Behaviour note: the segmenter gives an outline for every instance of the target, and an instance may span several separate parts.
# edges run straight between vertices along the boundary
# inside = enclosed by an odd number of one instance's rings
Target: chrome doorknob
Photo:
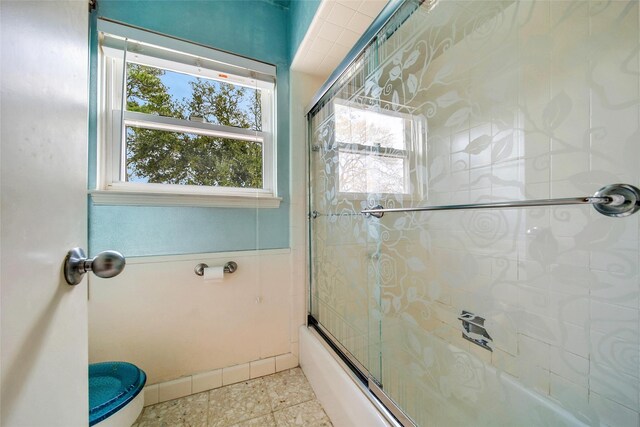
[[[74,248],[67,253],[64,265],[64,272],[67,283],[71,285],[76,285],[80,283],[84,274],[89,271],[93,271],[96,276],[103,278],[110,278],[119,274],[125,267],[126,261],[123,255],[116,251],[107,250],[102,252],[92,259],[87,259],[82,248]]]

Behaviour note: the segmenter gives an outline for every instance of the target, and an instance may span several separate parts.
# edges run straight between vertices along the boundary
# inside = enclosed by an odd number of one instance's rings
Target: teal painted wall
[[[106,249],[120,250],[125,256],[137,256],[280,248],[289,247],[289,116],[290,10],[274,2],[251,0],[187,1],[99,0],[98,9],[91,18],[103,17],[203,44],[276,65],[277,69],[277,165],[278,195],[283,198],[279,209],[263,209],[111,206],[95,206],[89,200],[89,252],[93,254]],[[93,25],[92,34],[91,76],[90,139],[89,155],[90,173],[89,180],[90,188],[95,188],[96,154],[96,33]]]
[[[100,0],[98,10],[92,14],[93,24],[98,17],[103,17],[203,44],[277,65],[277,137],[278,195],[283,198],[279,209],[251,209],[168,207],[94,206],[89,199],[89,252],[93,254],[108,249],[119,250],[127,256],[157,255],[281,248],[289,247],[289,71],[290,64],[320,3],[320,0],[292,0],[287,8],[285,3],[266,0],[219,0],[197,1],[185,0],[163,1],[129,0]],[[89,147],[89,188],[96,188],[96,112],[97,38],[94,24],[91,33],[91,88],[92,100],[89,113],[90,142]]]
[[[289,54],[291,63],[303,39],[320,4],[321,0],[291,0],[289,7],[289,21],[290,35]]]

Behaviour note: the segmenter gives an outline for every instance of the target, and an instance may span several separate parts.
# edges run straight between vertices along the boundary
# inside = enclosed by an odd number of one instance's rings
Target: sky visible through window
[[[168,70],[164,70],[163,74],[159,76],[160,79],[167,89],[168,93],[174,101],[188,103],[192,96],[192,83],[197,81],[199,78],[188,74],[181,73]],[[245,95],[239,100],[239,108],[243,111],[249,113],[249,108],[253,94],[257,89],[245,87]],[[208,81],[219,90],[222,82],[216,80],[200,78],[202,80]]]
[[[191,75],[153,67],[128,63],[127,70],[127,110],[187,120],[200,116],[208,123],[261,131],[261,99],[259,89],[242,86],[217,80],[196,77]],[[146,130],[126,125],[127,154],[126,181],[141,183],[158,182],[158,176],[164,174],[168,163],[173,168],[170,180],[183,182],[182,175],[191,173],[200,156],[213,159],[222,156],[227,160],[212,161],[208,168],[217,177],[230,167],[238,171],[247,168],[259,172],[254,164],[261,164],[261,148],[256,151],[254,142],[199,136],[183,132],[172,132],[161,130]],[[257,178],[237,175],[241,172],[233,172],[235,178],[227,179],[231,186],[250,186],[257,185]],[[152,158],[161,148],[166,151],[161,159],[155,159],[158,166],[150,173],[157,178],[150,178],[145,172]],[[200,174],[202,182],[208,181],[209,177]],[[201,144],[203,151],[199,154],[195,152]],[[218,149],[213,153],[210,148],[216,145]],[[244,162],[237,163],[238,157],[244,158]]]
[[[198,78],[191,75],[165,70],[165,74],[159,77],[163,83],[168,88],[168,92],[174,100],[178,100],[189,99],[192,95],[191,82],[195,82]],[[255,89],[250,88],[246,88],[245,96],[240,101],[240,108],[245,111],[248,111],[251,98]],[[211,79],[202,79],[204,80],[208,80],[219,89],[221,82]]]
[[[197,79],[193,76],[169,71],[165,71],[164,75],[160,76],[161,81],[168,89],[168,91],[172,98],[176,100],[182,100],[191,96],[191,87],[190,82],[193,82]]]

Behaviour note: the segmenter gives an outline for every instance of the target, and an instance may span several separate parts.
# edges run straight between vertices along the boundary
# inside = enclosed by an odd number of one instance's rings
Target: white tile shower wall
[[[504,337],[495,334],[494,364],[517,377],[526,385],[545,395],[550,393],[548,358],[552,354],[554,376],[577,386],[563,388],[562,399],[571,400],[581,394],[580,384],[593,393],[638,412],[638,247],[637,218],[614,220],[601,217],[588,209],[559,208],[538,213],[546,222],[523,218],[524,212],[469,213],[460,216],[464,233],[454,235],[465,249],[477,252],[476,260],[486,257],[494,259],[489,280],[485,282],[477,275],[480,267],[449,256],[445,264],[462,267],[473,280],[473,287],[457,278],[441,281],[455,292],[461,293],[451,306],[454,314],[469,308],[490,318],[492,312],[517,319],[515,328],[502,328],[489,323],[491,333],[507,331]],[[493,159],[491,192],[479,191],[479,199],[530,198],[520,183],[540,182],[549,187],[549,193],[537,192],[536,197],[560,197],[593,193],[599,186],[611,182],[638,183],[638,170],[624,166],[625,158],[639,158],[637,141],[626,143],[638,131],[638,64],[631,65],[635,72],[622,76],[616,66],[628,59],[638,45],[637,4],[614,3],[600,10],[595,3],[572,4],[575,8],[564,2],[539,2],[529,25],[520,30],[521,44],[531,42],[535,32],[546,33],[550,21],[556,24],[550,49],[551,71],[537,69],[532,59],[522,61],[534,65],[523,69],[519,99],[512,98],[524,111],[529,108],[526,126],[537,125],[536,120],[555,120],[551,145],[548,152],[538,150],[546,146],[543,140],[530,141],[528,133],[520,142],[514,138],[508,142],[513,145],[510,159]],[[611,36],[616,45],[601,56],[595,68],[606,68],[596,82],[588,82],[588,64],[575,58],[574,48],[593,43],[597,29],[610,28],[616,19],[621,19],[624,37]],[[451,167],[458,175],[481,165],[454,154],[473,146],[472,128],[451,138]],[[470,188],[473,183],[448,178],[449,190]],[[607,136],[582,135],[578,132],[595,128],[607,131]],[[455,230],[449,223],[444,225],[442,240],[450,240]],[[611,114],[612,102],[624,111],[624,120]],[[621,291],[610,283],[623,278],[624,297],[618,297]],[[518,343],[518,350],[504,348],[504,338]],[[511,301],[505,287],[512,283],[517,298]],[[605,333],[608,340],[598,349],[597,333]],[[515,276],[509,276],[504,269],[519,266]],[[433,252],[449,248],[438,241]],[[531,82],[532,74],[541,72],[536,85]],[[518,256],[508,259],[514,244]],[[469,49],[483,50],[476,44],[469,43]],[[456,321],[448,325],[459,331]],[[454,55],[467,58],[466,51]],[[628,236],[628,244],[623,243],[623,235]],[[437,195],[430,203],[439,204]],[[606,155],[615,151],[624,155]],[[482,303],[487,294],[492,298]],[[506,96],[502,103],[511,103]]]
[[[317,299],[321,320],[343,341],[359,332],[357,321],[372,315],[381,318],[383,385],[421,420],[428,420],[428,405],[413,405],[411,396],[427,396],[436,406],[440,395],[481,403],[491,388],[479,393],[477,378],[465,377],[471,356],[443,351],[432,337],[438,337],[466,352],[473,345],[461,338],[460,312],[467,309],[485,317],[495,345],[492,353],[474,346],[473,355],[543,396],[550,396],[573,414],[592,423],[637,427],[639,414],[640,338],[639,214],[628,218],[605,218],[589,207],[555,208],[396,215],[385,215],[377,231],[354,221],[347,226],[360,230],[361,241],[352,239],[339,222],[318,221],[314,234],[318,244]],[[427,29],[420,38],[401,28],[393,37],[406,41],[401,48],[386,55],[381,47],[380,73],[372,73],[371,86],[379,85],[389,99],[399,93],[401,108],[428,116],[428,197],[418,202],[430,205],[589,195],[605,184],[620,182],[640,185],[639,101],[640,43],[638,2],[520,2],[477,2],[464,3],[442,2],[429,14],[415,14],[404,24]],[[330,151],[316,169],[318,204],[339,212],[344,203],[331,193]],[[375,263],[360,261],[368,254],[366,240],[378,241],[381,229],[385,234]],[[417,48],[421,64],[424,45],[429,54],[419,72],[401,65]],[[350,284],[369,279],[368,267],[380,292],[357,296],[367,290],[366,282],[357,289]],[[332,127],[328,113],[318,116],[315,131]],[[452,34],[453,22],[470,32]],[[443,39],[452,44],[440,52],[436,44]],[[318,142],[331,148],[318,131]],[[447,362],[453,358],[461,364],[454,367]]]
[[[124,360],[136,364],[148,374],[148,384],[157,383],[289,353],[292,351],[291,318],[292,295],[291,276],[291,254],[288,249],[210,254],[133,258],[128,259],[126,269],[118,276],[107,281],[91,275],[89,285],[89,361]],[[207,283],[193,272],[196,264],[203,262],[213,267],[232,260],[238,262],[238,270],[232,274],[225,274],[223,282]]]

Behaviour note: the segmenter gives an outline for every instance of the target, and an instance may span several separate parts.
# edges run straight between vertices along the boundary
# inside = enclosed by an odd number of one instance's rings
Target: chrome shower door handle
[[[87,259],[84,251],[80,248],[74,248],[67,253],[64,265],[64,273],[66,281],[70,285],[76,285],[80,283],[85,273],[91,270],[97,276],[103,278],[110,278],[119,274],[125,267],[126,261],[123,255],[118,252],[109,250],[101,252],[95,257],[91,259]]]

